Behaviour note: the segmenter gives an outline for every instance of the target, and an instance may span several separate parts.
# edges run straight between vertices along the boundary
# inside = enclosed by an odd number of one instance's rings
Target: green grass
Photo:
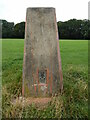
[[[88,64],[88,41],[83,41],[79,40],[77,41],[73,40],[75,41],[61,41],[60,44],[61,53],[62,57],[61,55],[62,59],[63,66],[65,64],[66,66],[66,64],[81,65],[87,66]]]
[[[12,101],[13,98],[16,98],[21,95],[22,75],[23,62],[24,44],[24,40],[18,40],[20,39],[12,40],[9,39],[5,40],[3,38],[2,45],[2,84],[3,88],[2,97],[3,106],[2,104],[3,113],[2,111],[3,118],[8,117],[6,118],[11,117],[15,118],[20,117],[27,118],[33,118],[37,117],[42,118],[55,118],[59,117],[64,118],[76,118],[74,119],[81,118],[87,118],[88,116],[88,87],[87,89],[88,81],[88,41],[81,41],[83,40],[77,41],[73,40],[75,41],[69,40],[71,41],[62,40],[58,43],[60,43],[60,49],[62,65],[63,75],[63,81],[64,87],[63,94],[56,97],[53,97],[51,102],[49,103],[47,107],[43,109],[39,109],[34,106],[36,105],[30,105],[26,107],[22,108],[22,107],[19,103],[17,106],[13,106],[11,101]]]

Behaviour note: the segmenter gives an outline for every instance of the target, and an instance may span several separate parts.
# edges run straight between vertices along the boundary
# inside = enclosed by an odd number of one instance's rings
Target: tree
[[[2,20],[1,25],[2,23],[2,38],[12,38],[13,37],[14,29],[14,23],[12,22],[7,22],[6,20]]]
[[[17,38],[24,38],[25,30],[25,22],[23,22],[16,24],[14,27],[14,37]]]

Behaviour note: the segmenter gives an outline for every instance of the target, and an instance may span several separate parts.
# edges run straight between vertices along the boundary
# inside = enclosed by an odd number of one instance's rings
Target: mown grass
[[[24,49],[24,40],[18,40],[20,39],[14,40],[7,39],[2,41],[2,90],[3,88],[2,97],[2,109],[3,109],[2,113],[2,117],[5,118],[10,118],[8,117],[17,118],[65,118],[72,118],[76,119],[81,118],[87,118],[88,116],[88,41],[71,41],[61,40],[60,43],[60,48],[62,64],[63,75],[63,79],[64,89],[62,95],[60,95],[53,97],[51,102],[48,105],[48,106],[42,109],[37,108],[33,103],[33,105],[29,105],[23,108],[21,104],[14,105],[12,104],[12,100],[20,96],[21,96],[22,78],[23,57]]]

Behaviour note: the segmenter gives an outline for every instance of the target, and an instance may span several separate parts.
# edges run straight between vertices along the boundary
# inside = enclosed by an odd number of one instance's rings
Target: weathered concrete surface
[[[24,54],[23,76],[23,85],[22,90],[23,96],[29,97],[30,96],[44,97],[49,96],[58,92],[60,92],[60,88],[61,90],[63,86],[62,83],[62,76],[61,65],[60,54],[58,36],[57,25],[56,20],[55,9],[53,8],[29,8],[27,9],[26,18],[25,39]]]

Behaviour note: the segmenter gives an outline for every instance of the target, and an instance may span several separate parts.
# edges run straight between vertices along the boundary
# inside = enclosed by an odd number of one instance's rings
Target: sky
[[[88,4],[89,0],[0,0],[0,19],[4,19],[8,21],[9,22],[14,22],[15,24],[20,22],[25,21],[26,15],[26,9],[29,7],[52,7],[56,8],[56,13],[57,21],[67,21],[67,20],[75,18],[76,19],[88,19]]]

